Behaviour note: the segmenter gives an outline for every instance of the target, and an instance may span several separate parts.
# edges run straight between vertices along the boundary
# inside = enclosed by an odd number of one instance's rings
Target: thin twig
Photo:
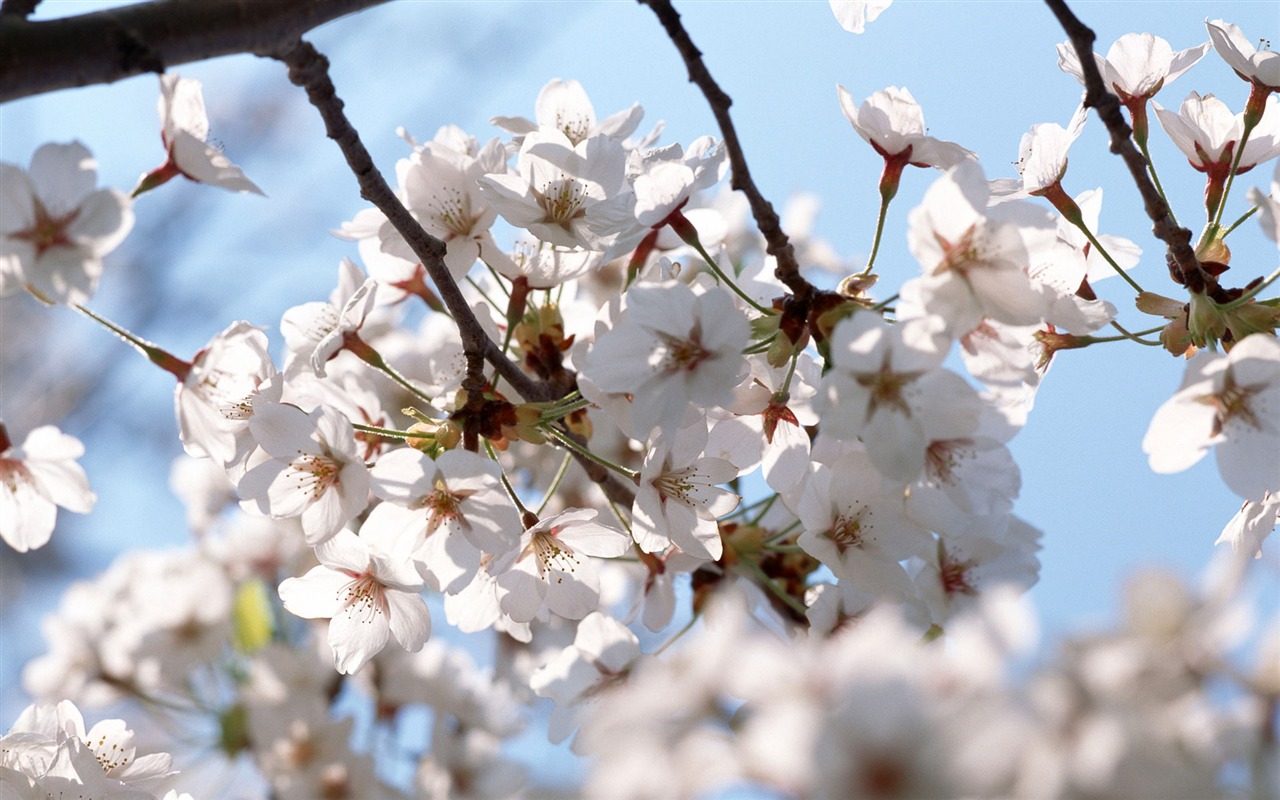
[[[1044,0],[1068,36],[1077,53],[1087,91],[1084,104],[1095,109],[1110,134],[1112,152],[1121,156],[1131,174],[1142,197],[1145,211],[1153,223],[1153,234],[1166,244],[1170,270],[1176,280],[1192,292],[1208,294],[1221,302],[1226,299],[1215,277],[1201,268],[1191,244],[1192,232],[1176,223],[1166,202],[1147,174],[1147,161],[1132,140],[1132,129],[1125,121],[1118,98],[1108,92],[1093,56],[1094,32],[1077,18],[1063,0]]]
[[[768,253],[776,258],[776,276],[790,289],[799,303],[807,303],[817,290],[800,273],[794,250],[781,226],[778,215],[756,186],[750,174],[741,144],[729,113],[732,100],[717,84],[702,59],[702,55],[681,23],[679,15],[668,0],[637,0],[652,9],[682,57],[688,69],[689,81],[697,85],[706,98],[721,131],[732,172],[731,187],[743,192],[749,202],[756,225],[766,240]]]

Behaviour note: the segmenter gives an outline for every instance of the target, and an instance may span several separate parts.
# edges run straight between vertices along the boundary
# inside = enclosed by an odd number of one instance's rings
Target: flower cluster
[[[1138,269],[1143,251],[1129,239],[1097,232],[1103,190],[1069,193],[1068,151],[1085,131],[1083,104],[1066,124],[1035,124],[1018,146],[1017,177],[991,180],[972,150],[930,134],[909,90],[891,86],[858,103],[840,86],[837,101],[855,132],[883,162],[874,245],[865,266],[852,271],[808,230],[789,243],[761,211],[760,235],[716,189],[739,152],[735,135],[657,146],[661,126],[639,137],[639,104],[599,120],[582,84],[554,79],[537,95],[533,119],[500,115],[487,143],[449,125],[423,143],[407,133],[393,188],[339,227],[361,260],[343,258],[332,294],[282,311],[283,358],[274,358],[267,327],[237,320],[186,361],[83,308],[133,217],[123,193],[95,189],[94,163],[82,144],[43,146],[27,171],[3,164],[0,291],[78,307],[175,377],[176,430],[186,454],[172,474],[199,543],[186,551],[133,553],[70,592],[43,625],[50,651],[27,667],[25,689],[57,707],[28,709],[0,748],[0,784],[24,796],[165,790],[172,778],[167,757],[133,758],[132,734],[115,720],[88,731],[71,704],[135,700],[201,720],[225,771],[247,756],[272,797],[365,797],[384,780],[423,796],[510,796],[524,779],[502,746],[523,728],[519,705],[535,696],[553,700],[548,736],[598,758],[587,785],[594,796],[691,796],[746,782],[797,797],[1213,795],[1243,762],[1263,789],[1279,780],[1264,718],[1280,694],[1272,629],[1259,667],[1226,668],[1241,635],[1234,594],[1280,511],[1280,311],[1264,294],[1280,273],[1231,285],[1223,210],[1235,177],[1280,155],[1274,54],[1252,50],[1234,25],[1213,21],[1208,43],[1179,52],[1152,34],[1126,35],[1092,65],[1130,113],[1136,151],[1148,158],[1146,106],[1206,181],[1204,229],[1189,267],[1173,262],[1177,300],[1140,286],[1170,269]],[[1010,450],[1057,351],[1134,340],[1189,356],[1183,386],[1155,414],[1143,445],[1155,472],[1182,471],[1214,449],[1224,482],[1246,502],[1221,535],[1233,551],[1203,597],[1162,574],[1136,579],[1122,630],[1067,644],[1064,657],[1017,685],[1008,676],[1033,639],[1020,595],[1038,581],[1042,531],[1013,512],[1023,479]],[[94,506],[77,440],[45,425],[16,447],[0,425],[0,536],[23,553],[50,540],[57,506],[84,513]],[[178,176],[240,192],[262,192],[211,143],[200,84],[170,74],[160,78],[164,164],[143,176],[135,196]],[[882,292],[876,262],[887,215],[908,165],[929,170],[929,189],[905,217],[912,274],[896,292]],[[1213,47],[1251,87],[1244,112],[1193,92],[1176,115],[1152,99]],[[1160,325],[1132,334],[1093,286],[1119,274]],[[492,632],[499,645],[494,673],[431,634],[441,619],[462,633]],[[396,732],[429,711],[432,747],[352,747]],[[841,26],[859,33],[888,2],[831,2]],[[1240,715],[1215,708],[1207,678],[1234,672]],[[1275,186],[1252,194],[1265,234],[1276,239]],[[1097,77],[1063,44],[1059,65],[1084,83]],[[356,695],[370,720],[334,719],[333,709]],[[794,262],[797,252],[841,273],[839,284]],[[637,631],[671,635],[658,652]],[[735,186],[751,183],[736,161]]]

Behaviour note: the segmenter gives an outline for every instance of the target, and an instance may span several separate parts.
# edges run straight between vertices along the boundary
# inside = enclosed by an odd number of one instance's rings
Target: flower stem
[[[1224,231],[1222,235],[1224,239],[1231,233],[1241,224],[1255,214],[1259,210],[1259,206],[1253,206],[1250,210],[1246,212]]]
[[[1253,299],[1258,294],[1280,277],[1280,268],[1278,268],[1256,285],[1247,291],[1238,298],[1220,306],[1224,310],[1232,310],[1238,308]]]
[[[560,484],[565,476],[572,461],[572,454],[566,453],[564,458],[535,513],[541,514],[547,506],[557,490]]]
[[[1250,136],[1258,121],[1246,119],[1240,140],[1236,148],[1232,162],[1231,169],[1228,173],[1226,183],[1219,201],[1210,229],[1216,232],[1221,226],[1222,215],[1225,209],[1226,201],[1233,184],[1246,145]]]
[[[1110,325],[1121,333],[1121,337],[1116,337],[1130,340],[1143,345],[1148,346],[1159,347],[1163,345],[1159,341],[1154,342],[1140,338],[1138,334],[1135,334],[1128,331],[1118,323],[1113,320]],[[1154,330],[1162,330],[1162,327]]]
[[[719,280],[725,284],[745,302],[760,313],[768,316],[778,314],[776,310],[761,305],[749,296],[726,274],[721,270],[716,261],[705,249],[701,242],[696,229],[678,210],[667,221],[684,242],[692,246]]]
[[[1138,142],[1138,146],[1147,163],[1147,170],[1157,191],[1161,198],[1165,200],[1170,220],[1176,225],[1178,224],[1172,206],[1169,201],[1155,170],[1154,163],[1149,153],[1147,141],[1144,136],[1142,141]]]
[[[1144,290],[1126,271],[1121,268],[1088,227],[1082,220],[1071,220],[1079,230],[1083,233],[1094,248],[1130,286],[1141,294]]]
[[[650,654],[650,656],[658,656],[683,636],[690,631],[698,620],[700,615],[695,613],[688,622],[676,632],[665,642]]]
[[[870,274],[877,257],[887,216],[887,210],[894,195],[881,192],[881,202],[870,256],[866,265],[857,275],[865,276]]]
[[[80,304],[75,304],[71,307],[106,328],[139,351],[151,361],[177,378],[180,382],[185,381],[193,365],[176,357],[156,345],[137,336],[131,332],[99,315]]]
[[[553,425],[543,424],[540,428],[548,433],[565,447],[625,477],[634,482],[638,481],[639,473],[612,462],[596,454],[574,441],[568,436]]]
[[[790,608],[801,616],[807,615],[808,609],[798,600],[779,587],[773,579],[766,575],[757,563],[748,559],[744,559],[737,562],[761,584]]]

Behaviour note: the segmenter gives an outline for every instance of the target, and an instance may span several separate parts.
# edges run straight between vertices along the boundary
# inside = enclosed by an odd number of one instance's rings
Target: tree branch
[[[1146,160],[1132,140],[1132,130],[1123,117],[1119,99],[1108,91],[1093,56],[1094,32],[1080,21],[1062,0],[1045,0],[1068,36],[1077,53],[1084,77],[1086,89],[1085,105],[1094,108],[1110,134],[1112,152],[1121,156],[1133,178],[1142,197],[1146,213],[1153,223],[1153,234],[1167,245],[1167,259],[1171,274],[1192,292],[1216,295],[1221,291],[1214,276],[1202,269],[1191,245],[1192,232],[1176,224],[1170,214],[1168,206],[1148,176]]]
[[[706,98],[721,131],[732,170],[731,187],[746,194],[758,228],[766,240],[768,253],[776,258],[775,274],[791,291],[801,304],[807,304],[817,290],[800,274],[794,251],[771,204],[764,198],[751,177],[739,139],[729,113],[732,100],[718,85],[703,62],[700,51],[682,25],[679,15],[668,0],[637,0],[652,9],[680,53],[688,69],[689,81],[697,85]]]
[[[343,105],[328,74],[328,59],[307,42],[296,40],[291,44],[266,54],[288,65],[290,81],[304,89],[324,121],[327,135],[337,143],[360,186],[361,196],[379,209],[387,218],[421,261],[458,326],[467,362],[467,377],[463,384],[469,399],[482,399],[484,379],[481,370],[484,360],[488,360],[498,371],[527,401],[553,400],[547,387],[535,381],[510,360],[486,334],[444,263],[445,243],[425,232],[389,186],[343,111]]]
[[[67,88],[112,82],[147,72],[159,73],[175,65],[238,53],[267,53],[298,39],[303,33],[345,14],[383,3],[388,0],[183,0],[156,1],[55,20],[28,21],[22,11],[33,9],[39,0],[4,0],[0,23],[0,102]]]
[[[24,18],[33,13],[35,9],[39,4],[41,0],[3,0],[0,4],[0,16],[15,15],[19,17]]]

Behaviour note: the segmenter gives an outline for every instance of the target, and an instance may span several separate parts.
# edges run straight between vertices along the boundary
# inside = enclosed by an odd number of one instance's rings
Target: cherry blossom
[[[1160,473],[1181,472],[1200,460],[1213,447],[1219,468],[1226,485],[1246,500],[1261,502],[1266,494],[1280,490],[1280,342],[1268,334],[1254,334],[1236,343],[1227,355],[1204,353],[1189,363],[1180,389],[1158,409],[1143,440],[1143,449],[1148,455],[1151,468]]]
[[[0,185],[5,186],[0,196],[0,297],[25,288],[43,302],[72,305],[87,302],[94,293],[103,268],[102,257],[114,250],[132,229],[134,218],[131,203],[123,193],[112,189],[96,189],[97,165],[88,149],[78,141],[68,144],[46,144],[37,149],[26,172],[14,164],[0,163]]]
[[[689,554],[711,560],[719,559],[724,549],[715,519],[732,510],[740,501],[739,496],[718,486],[738,476],[738,469],[729,462],[719,458],[701,456],[707,437],[705,423],[695,423],[693,427],[681,431],[676,435],[659,437],[648,451],[639,478],[639,484],[632,510],[633,519],[632,532],[641,549],[650,553],[660,552],[673,544]]]
[[[370,484],[369,471],[358,452],[351,422],[331,407],[321,406],[308,413],[290,404],[256,403],[249,430],[260,449],[251,457],[237,487],[244,508],[276,518],[299,517],[309,544],[316,545],[332,537],[367,506]]]
[[[669,282],[632,288],[627,294],[627,306],[614,328],[595,340],[582,369],[602,391],[632,394],[631,421],[635,434],[643,436],[659,425],[665,430],[678,426],[691,402],[710,407],[727,402],[746,369],[741,353],[748,340],[748,324],[727,290],[714,287],[699,295],[682,283]]]
[[[604,135],[619,142],[632,134],[643,116],[643,110],[638,103],[597,123],[594,108],[579,81],[554,79],[542,87],[535,102],[536,123],[521,117],[494,117],[490,123],[520,137],[542,129],[559,131],[575,145],[597,135]]]
[[[530,678],[530,686],[538,695],[551,698],[557,704],[549,722],[548,736],[554,744],[563,741],[576,729],[583,704],[588,704],[601,689],[619,681],[641,654],[639,642],[633,633],[616,620],[600,612],[592,612],[579,623],[572,647],[564,648],[549,661],[538,668]]]
[[[1093,56],[1106,86],[1117,94],[1121,101],[1131,108],[1133,100],[1144,101],[1152,97],[1162,88],[1175,80],[1197,63],[1209,49],[1209,42],[1175,52],[1166,40],[1148,33],[1130,33],[1120,37],[1108,50],[1106,58],[1094,52]],[[1059,68],[1076,78],[1082,84],[1086,83],[1077,52],[1069,41],[1057,45]]]
[[[161,95],[158,104],[162,139],[167,155],[166,163],[142,176],[133,194],[138,195],[181,175],[191,180],[238,192],[264,193],[213,144],[208,143],[209,125],[200,82],[194,79],[182,78],[173,72],[160,75]]]
[[[1030,280],[1027,271],[1032,261],[1030,250],[1051,240],[1047,219],[1039,220],[1014,202],[988,210],[986,206],[990,193],[979,165],[968,161],[948,171],[927,190],[923,204],[910,212],[908,246],[926,272],[903,288],[903,293],[916,292],[924,309],[945,319],[951,332],[961,335],[976,326],[984,317],[1014,325],[1035,325],[1045,318],[1047,299]]]
[[[280,399],[283,385],[272,379],[277,373],[268,351],[267,336],[262,328],[240,320],[223,330],[195,355],[175,389],[174,402],[180,438],[187,453],[193,456],[209,456],[222,465],[240,464],[254,446],[249,430],[249,421],[254,412],[255,401],[274,402]]]
[[[344,530],[315,546],[319,564],[300,578],[289,578],[280,585],[279,592],[286,609],[297,616],[309,619],[330,619],[328,643],[333,651],[334,665],[339,672],[350,674],[359,670],[393,638],[404,649],[414,653],[423,646],[430,634],[430,619],[428,610],[418,593],[424,585],[412,565],[396,557],[388,550],[386,537],[362,532],[360,536]]]
[[[902,171],[908,165],[946,169],[977,156],[954,142],[937,139],[927,134],[922,110],[906,88],[890,87],[873,94],[860,106],[856,105],[851,94],[842,86],[837,86],[842,112],[859,136],[886,160],[880,183],[882,196],[891,198],[895,195]]]
[[[76,513],[89,513],[98,499],[90,489],[86,473],[75,461],[85,452],[78,439],[62,433],[55,426],[43,426],[32,430],[19,446],[13,442],[4,426],[0,422],[0,538],[20,553],[39,548],[49,541],[55,526],[56,507],[60,506]]]
[[[603,135],[597,135],[575,144],[560,131],[541,129],[526,135],[517,157],[517,174],[495,173],[484,176],[480,181],[481,193],[510,224],[524,228],[544,242],[563,247],[605,251],[617,244],[616,236],[630,221],[635,197],[625,186],[625,152],[619,144]]]
[[[409,447],[384,454],[372,471],[373,491],[387,501],[375,508],[364,525],[395,532],[399,546],[412,557],[432,589],[452,594],[461,590],[473,579],[486,553],[508,564],[517,551],[520,520],[500,484],[500,469],[496,463],[466,450],[450,450],[434,460]]]
[[[525,530],[521,536],[519,553],[511,567],[497,576],[498,585],[502,591],[500,601],[503,611],[517,622],[530,622],[545,609],[567,619],[581,619],[596,609],[599,602],[599,577],[591,557],[616,558],[631,549],[632,539],[620,530],[604,526],[594,521],[599,512],[588,509],[572,509],[540,521]]]
[[[1237,25],[1219,19],[1205,22],[1214,49],[1240,77],[1268,92],[1280,92],[1280,53],[1265,49],[1259,50]]]
[[[836,19],[844,30],[857,34],[863,33],[866,25],[873,21],[891,5],[892,0],[828,0]]]

